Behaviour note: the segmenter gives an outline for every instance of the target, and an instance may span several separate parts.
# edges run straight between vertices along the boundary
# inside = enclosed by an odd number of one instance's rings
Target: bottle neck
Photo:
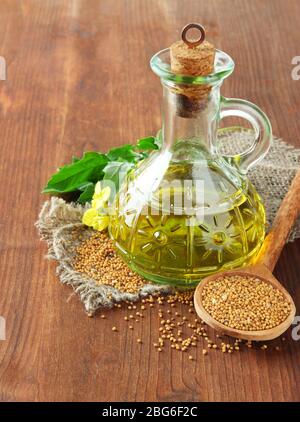
[[[166,81],[162,81],[163,87],[163,116],[162,135],[164,148],[169,150],[173,155],[173,159],[181,161],[184,160],[191,160],[203,157],[205,159],[217,155],[216,146],[216,136],[219,120],[220,96],[220,84],[213,86],[198,87],[201,90],[206,90],[195,95],[195,88],[192,87],[193,91],[192,96],[183,95],[182,92],[188,93],[188,87],[184,87],[172,84],[172,86]]]

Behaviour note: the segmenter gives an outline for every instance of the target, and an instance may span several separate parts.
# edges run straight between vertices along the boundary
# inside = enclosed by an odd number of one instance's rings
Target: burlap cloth
[[[61,282],[72,286],[75,292],[79,294],[88,314],[93,314],[99,307],[111,307],[114,303],[126,300],[135,301],[142,297],[159,292],[164,293],[171,291],[171,287],[146,283],[137,294],[130,294],[121,292],[110,286],[97,284],[94,280],[74,270],[72,264],[76,248],[83,240],[88,238],[93,232],[81,223],[82,214],[86,208],[78,204],[67,203],[62,199],[54,197],[44,203],[36,224],[41,238],[47,241],[48,247],[47,257],[57,261],[57,274]],[[296,149],[276,137],[266,158],[249,172],[249,177],[262,197],[266,208],[268,227],[271,225],[277,210],[297,170],[300,166],[300,149]],[[239,152],[252,142],[252,131],[237,129],[231,132],[221,133],[220,138],[222,152],[227,154]],[[300,236],[300,220],[299,218],[288,240],[292,241]],[[78,235],[74,238],[74,228],[77,228]]]

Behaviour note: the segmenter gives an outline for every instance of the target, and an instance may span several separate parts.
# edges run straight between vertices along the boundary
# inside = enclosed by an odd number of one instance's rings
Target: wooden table
[[[151,345],[156,338],[158,321],[155,311],[141,323],[139,330],[143,335],[143,345],[138,347],[135,339],[125,328],[125,310],[111,311],[108,321],[87,317],[77,296],[71,296],[71,289],[61,285],[55,275],[55,264],[44,259],[47,246],[39,241],[34,224],[44,197],[40,195],[41,188],[57,166],[69,162],[72,155],[78,155],[87,150],[103,150],[156,132],[161,122],[160,112],[161,90],[159,81],[149,68],[149,60],[153,53],[167,46],[179,37],[181,27],[189,21],[199,21],[204,24],[211,40],[234,57],[236,64],[235,74],[224,84],[223,94],[249,99],[261,106],[270,117],[275,133],[291,144],[300,146],[300,82],[291,78],[292,58],[300,54],[299,16],[300,4],[298,0],[79,0],[2,0],[0,7],[0,55],[6,59],[8,78],[0,83],[1,183],[1,247],[0,314],[7,319],[7,341],[0,341],[0,396],[2,401],[132,401],[298,401],[300,397],[300,342],[293,341],[289,332],[282,352],[248,350],[231,356],[210,352],[205,358],[199,349],[196,360],[189,361],[187,355],[169,350],[159,354]],[[286,245],[276,269],[276,274],[292,294],[299,308],[300,304],[299,272],[300,241]],[[111,325],[118,325],[119,335],[112,336]]]

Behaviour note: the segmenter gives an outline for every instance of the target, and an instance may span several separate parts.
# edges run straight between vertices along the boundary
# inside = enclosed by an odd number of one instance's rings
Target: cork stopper
[[[205,30],[200,24],[192,23],[184,27],[182,31],[182,40],[173,43],[170,48],[171,71],[177,74],[196,76],[206,76],[214,72],[215,49],[214,45],[205,40]],[[178,96],[178,101],[177,105],[178,113],[184,117],[195,117],[197,113],[205,107],[211,87],[207,85],[187,85],[182,84],[176,86],[173,90]],[[187,36],[187,32],[194,28],[200,31],[200,36],[198,40],[188,40]]]

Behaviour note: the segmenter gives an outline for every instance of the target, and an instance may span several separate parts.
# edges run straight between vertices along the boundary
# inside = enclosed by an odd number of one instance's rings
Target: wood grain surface
[[[300,54],[300,0],[0,0],[0,55],[6,59],[8,79],[0,82],[0,109],[1,177],[0,200],[1,213],[0,314],[7,319],[7,340],[0,342],[0,400],[5,401],[132,401],[300,401],[300,341],[293,341],[289,332],[281,352],[248,350],[230,355],[213,352],[204,357],[199,349],[195,360],[189,362],[187,355],[169,350],[158,354],[151,344],[156,340],[158,321],[155,311],[135,329],[143,338],[143,346],[137,346],[135,337],[125,329],[124,310],[111,311],[107,319],[87,318],[81,303],[69,288],[60,284],[55,275],[55,264],[44,259],[47,246],[39,241],[34,225],[42,202],[41,189],[56,167],[70,161],[70,157],[86,150],[103,150],[157,132],[161,122],[160,111],[161,85],[149,68],[149,60],[153,53],[169,45],[179,37],[181,28],[190,21],[200,21],[205,27],[213,43],[230,54],[236,60],[236,70],[223,87],[223,95],[249,99],[263,108],[271,120],[275,134],[282,137],[291,144],[300,146],[300,82],[291,78],[292,58]],[[296,305],[300,309],[300,240],[286,246],[274,272],[294,298]],[[112,325],[118,326],[118,334],[112,335]]]

